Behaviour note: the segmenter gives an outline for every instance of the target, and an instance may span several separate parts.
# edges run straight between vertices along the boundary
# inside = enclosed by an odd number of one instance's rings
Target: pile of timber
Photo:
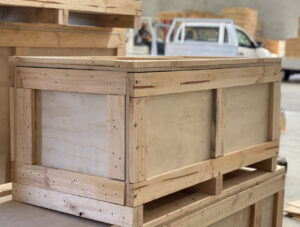
[[[295,201],[291,202],[288,202],[289,207],[284,208],[284,210],[287,214],[289,216],[293,219],[300,222],[300,201]]]
[[[285,172],[275,166],[279,150],[281,61],[273,58],[265,59],[173,57],[143,58],[109,57],[11,57],[15,89],[12,93],[15,132],[13,136],[15,151],[13,158],[13,200],[120,226],[231,226],[235,223],[248,222],[256,226],[280,226],[282,219]]]
[[[300,38],[293,38],[291,39],[287,39],[286,42],[286,57],[299,58],[300,58]]]
[[[0,0],[0,65],[1,69],[0,76],[0,170],[0,184],[6,183],[11,181],[10,170],[10,149],[14,150],[14,143],[10,144],[10,133],[14,133],[10,128],[10,123],[9,119],[13,117],[9,110],[10,101],[9,98],[9,89],[13,87],[12,77],[9,74],[9,69],[8,58],[13,55],[26,56],[121,56],[126,54],[125,50],[126,42],[126,28],[139,26],[142,8],[142,0],[116,0],[112,1],[94,0],[83,1],[79,0],[66,1],[62,0],[53,1],[47,0],[39,1],[17,0]]]
[[[223,17],[226,18],[233,19],[235,24],[241,27],[246,30],[248,34],[252,37],[255,37],[256,32],[257,28],[258,20],[258,14],[257,10],[252,9],[248,8],[227,8],[223,9]]]
[[[200,18],[223,18],[223,16],[221,15],[215,14],[210,12],[204,11],[197,11],[189,10],[186,10],[182,11],[182,17]]]
[[[299,58],[300,58],[300,17],[299,19],[299,24],[298,37],[296,38],[287,39],[286,42],[286,46],[285,53],[286,57]]]

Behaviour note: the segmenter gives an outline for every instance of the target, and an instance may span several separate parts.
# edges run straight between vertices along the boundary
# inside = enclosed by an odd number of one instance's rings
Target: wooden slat
[[[125,40],[123,38],[123,34],[109,31],[99,32],[94,32],[75,30],[69,32],[65,30],[57,30],[51,31],[51,29],[41,29],[39,30],[35,29],[27,30],[12,28],[1,28],[0,33],[1,37],[0,42],[0,46],[35,47],[48,47],[81,48],[83,47],[88,48],[113,48],[124,47]],[[18,37],[17,39],[14,37]]]
[[[282,227],[283,217],[284,198],[284,190],[282,190],[277,193],[276,193],[274,202],[273,219],[273,226],[276,227]]]
[[[16,155],[15,153],[16,162],[26,164],[34,164],[36,160],[35,149],[35,91],[30,89],[26,89],[18,88],[16,91],[16,120],[15,122],[17,130],[16,131],[15,141],[16,145],[15,144],[16,151],[15,149]]]
[[[108,1],[102,0],[85,0],[84,2],[79,0],[71,0],[41,1],[35,0],[31,1],[23,0],[1,0],[0,3],[2,5],[10,6],[31,7],[47,8],[58,9],[66,9],[74,11],[83,12],[105,13],[116,14],[137,15],[141,15],[142,5],[142,0],[112,0]]]
[[[244,191],[238,194],[225,199],[219,202],[206,207],[175,221],[168,224],[168,227],[179,226],[191,226],[193,225],[201,227],[208,226],[221,220],[263,199],[276,193],[284,188],[284,175],[281,175],[266,182]]]
[[[262,210],[262,201],[259,201],[257,202],[251,206],[251,212],[250,223],[250,227],[261,227]]]
[[[115,203],[123,205],[124,201],[125,183],[120,181],[112,180],[106,178],[88,175],[75,172],[68,171],[56,169],[33,165],[15,165],[15,183],[24,184],[57,191],[71,194],[89,198],[99,200]]]
[[[11,194],[12,192],[12,183],[6,183],[8,184],[4,184],[0,185],[0,197],[6,196]]]
[[[183,198],[179,199],[176,198],[176,201],[171,201],[160,206],[156,208],[148,210],[146,205],[144,213],[144,227],[155,226],[162,226],[163,224],[187,215],[196,211],[204,208],[210,205],[210,204],[217,203],[229,197],[234,196],[243,191],[261,184],[265,182],[278,176],[282,176],[285,172],[283,167],[279,167],[275,172],[269,172],[259,171],[251,172],[243,171],[239,172],[237,176],[227,179],[225,177],[224,185],[224,189],[221,194],[215,195],[205,195],[202,193],[194,193],[188,196],[184,196]]]
[[[45,58],[47,57],[39,58],[15,58],[16,66],[38,66],[40,65],[50,67],[62,67],[66,68],[70,67],[95,69],[94,68],[101,69],[105,68],[106,70],[134,72],[140,72],[142,76],[146,76],[144,72],[189,71],[193,70],[197,70],[196,74],[199,70],[224,69],[229,69],[241,70],[241,68],[258,68],[258,72],[262,72],[260,67],[265,66],[275,67],[275,72],[279,74],[280,70],[281,58],[234,58],[202,57],[185,57],[181,56],[171,57],[113,57],[109,58],[100,56],[98,57],[75,57],[53,58]],[[239,76],[249,75],[242,70],[243,74]],[[183,78],[186,76],[190,77],[184,72]],[[195,75],[195,73],[189,72],[188,74]],[[231,75],[226,75],[225,79]],[[257,78],[257,76],[252,75],[252,77]],[[170,77],[170,74],[164,74]],[[204,74],[208,74],[205,71]]]
[[[226,106],[225,99],[225,89],[216,89],[214,92],[214,115],[212,125],[212,133],[213,131],[212,140],[212,157],[215,158],[219,157],[223,155],[224,155],[224,137],[225,117],[225,104]]]
[[[16,76],[16,86],[20,88],[26,88],[46,90],[65,91],[69,91],[86,93],[109,94],[113,94],[126,95],[126,74],[119,72],[111,72],[109,73],[104,71],[82,70],[47,69],[45,68],[22,68],[16,68],[15,78]]]
[[[10,93],[9,99],[10,97],[10,148],[11,156],[10,160],[13,161],[15,161],[15,103],[14,88],[12,87],[11,86],[9,91]]]
[[[281,101],[280,103],[281,95],[281,84],[280,82],[270,83],[270,97],[269,116],[269,138],[270,140],[274,140],[279,139],[280,133],[280,109]]]
[[[107,98],[107,141],[108,163],[108,177],[116,179],[125,180],[125,96],[120,96],[108,95]]]
[[[131,226],[134,222],[134,208],[127,207],[115,204],[92,199],[61,192],[59,192],[34,186],[25,185],[13,183],[13,199],[17,201],[23,202],[42,207],[82,217],[87,218],[98,221],[114,224],[118,226]]]
[[[146,179],[146,167],[145,165],[147,140],[146,135],[146,121],[147,123],[146,108],[147,98],[139,98],[137,99],[130,99],[129,129],[129,158],[130,162],[129,171],[129,179],[131,183],[134,183],[142,181]]]
[[[134,184],[130,184],[132,196],[130,203],[131,206],[137,206],[161,197],[208,180],[221,174],[225,174],[238,169],[275,156],[278,154],[279,146],[278,140],[272,142],[268,142],[248,148],[227,154],[218,158],[205,161],[162,174],[139,183]]]
[[[195,70],[187,72],[185,71],[151,73],[137,73],[131,74],[130,97],[139,97],[164,94],[186,92],[222,88],[249,85],[272,82],[277,81],[281,81],[281,75],[280,66],[259,66],[255,67],[235,68],[230,68],[203,70]]]

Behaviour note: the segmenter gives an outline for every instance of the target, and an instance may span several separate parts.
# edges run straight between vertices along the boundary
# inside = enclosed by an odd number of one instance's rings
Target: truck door
[[[236,29],[239,44],[238,51],[238,56],[241,57],[256,57],[256,48],[254,44],[244,32],[238,29]]]

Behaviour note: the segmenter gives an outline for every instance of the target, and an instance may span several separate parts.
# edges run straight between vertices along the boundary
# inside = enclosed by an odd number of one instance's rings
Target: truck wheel
[[[286,70],[284,72],[284,76],[283,80],[286,81],[288,81],[290,77],[290,71]]]

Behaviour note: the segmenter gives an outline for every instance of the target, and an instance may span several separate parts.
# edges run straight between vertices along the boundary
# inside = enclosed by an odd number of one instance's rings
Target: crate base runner
[[[13,188],[13,198],[15,200],[83,217],[91,219],[121,226],[163,226],[167,224],[170,226],[207,226],[215,224],[224,219],[234,218],[242,212],[248,213],[247,209],[250,209],[249,223],[254,221],[258,224],[253,226],[259,226],[261,222],[266,224],[261,226],[279,226],[282,221],[283,195],[285,176],[284,168],[278,167],[275,172],[267,172],[259,170],[249,169],[242,169],[228,174],[224,179],[224,189],[221,194],[216,195],[188,190],[181,191],[163,198],[135,208],[126,207],[115,204],[104,202],[64,193],[27,185],[14,183]],[[244,225],[248,227],[250,223]]]

